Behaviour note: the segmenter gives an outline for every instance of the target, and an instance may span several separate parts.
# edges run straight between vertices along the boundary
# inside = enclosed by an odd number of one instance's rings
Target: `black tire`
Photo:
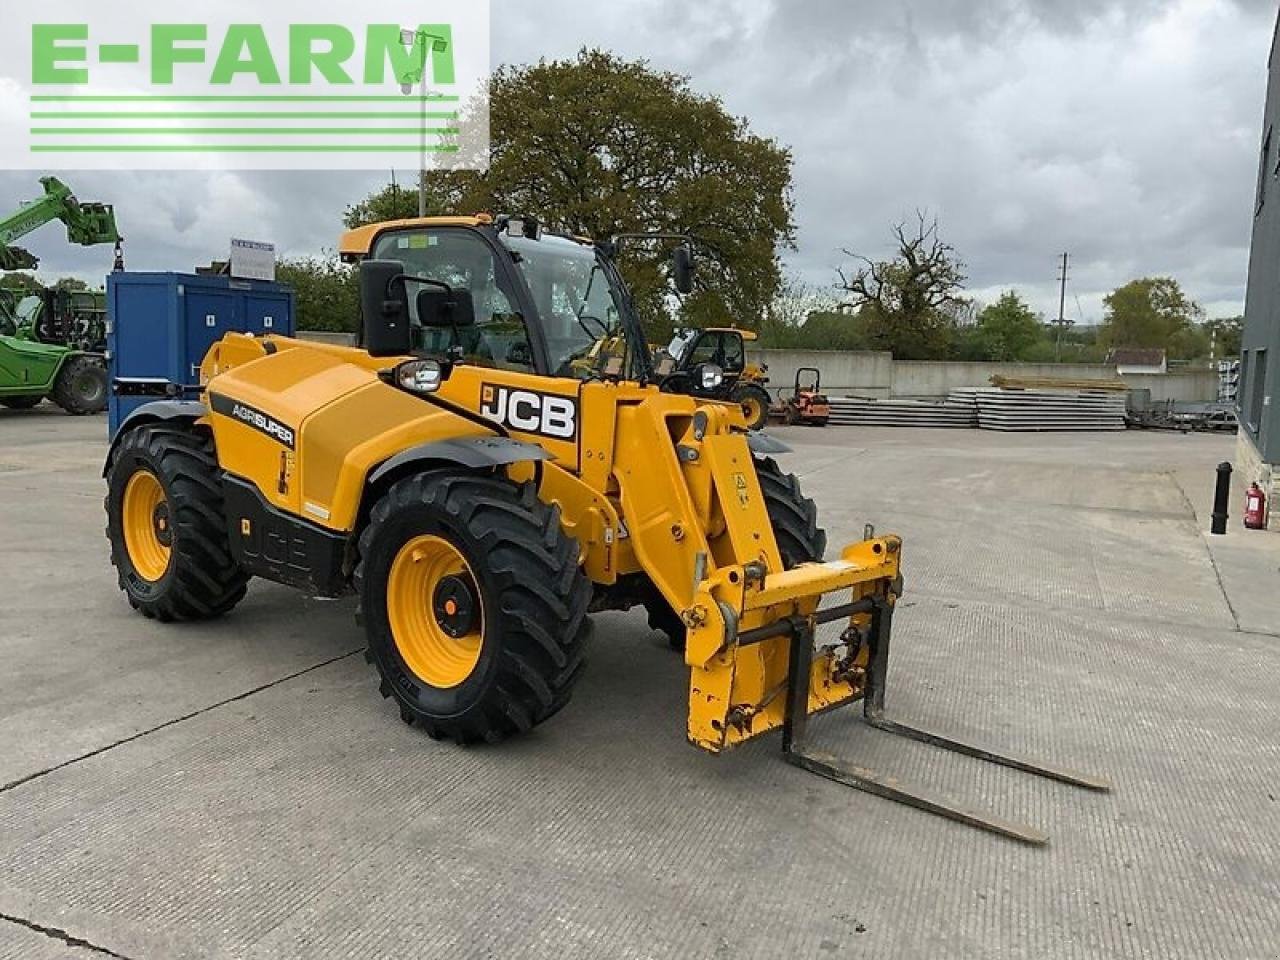
[[[784,473],[773,458],[756,458],[755,465],[773,531],[785,569],[790,569],[802,563],[822,561],[825,552],[827,540],[825,531],[818,525],[816,504],[801,492],[798,479],[793,475]],[[656,596],[645,602],[650,629],[667,634],[670,647],[674,650],[684,651],[687,629],[663,597]]]
[[[230,550],[221,478],[211,438],[202,431],[158,424],[142,426],[128,432],[121,440],[109,469],[105,505],[108,517],[107,535],[120,586],[132,607],[147,616],[161,621],[213,619],[228,612],[244,597],[249,577],[234,560]],[[168,567],[159,579],[149,580],[138,572],[125,541],[123,509],[125,490],[131,478],[141,470],[151,473],[162,486],[171,531]]]
[[[20,410],[27,410],[32,409],[39,405],[44,399],[43,395],[32,396],[28,395],[26,396],[15,396],[0,398],[0,405],[9,409]]]
[[[754,417],[749,419],[748,428],[753,431],[763,429],[768,421],[771,402],[768,392],[756,383],[739,383],[732,392],[732,400],[743,406],[746,414],[745,405],[750,398],[756,407],[756,413]]]
[[[369,524],[360,537],[355,583],[360,599],[359,621],[363,624],[368,643],[366,659],[380,670],[382,696],[396,699],[403,721],[422,727],[433,739],[450,739],[458,743],[495,742],[526,731],[557,713],[568,701],[582,669],[592,585],[579,566],[580,547],[561,527],[559,509],[542,504],[533,485],[520,486],[494,476],[432,471],[397,482],[373,507]],[[434,686],[414,673],[398,650],[388,611],[388,581],[398,553],[407,542],[422,535],[443,539],[465,559],[470,585],[477,590],[483,628],[478,658],[463,679],[451,686]]]
[[[790,569],[802,563],[822,561],[828,541],[825,530],[818,525],[816,504],[803,494],[798,480],[794,475],[784,473],[773,458],[757,458],[755,464],[773,530],[785,568]]]
[[[69,358],[63,365],[55,381],[50,395],[54,402],[69,414],[80,416],[100,413],[106,409],[108,397],[108,377],[105,365],[100,357],[89,355],[80,355]]]

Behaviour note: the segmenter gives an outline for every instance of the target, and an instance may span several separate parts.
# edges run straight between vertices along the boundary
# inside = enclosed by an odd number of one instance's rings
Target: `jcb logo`
[[[519,432],[535,434],[558,440],[572,440],[576,438],[577,402],[575,398],[491,384],[482,384],[480,412],[486,418]]]

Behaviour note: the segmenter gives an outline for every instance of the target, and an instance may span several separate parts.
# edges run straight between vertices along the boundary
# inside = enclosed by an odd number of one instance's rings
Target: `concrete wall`
[[[355,339],[354,334],[339,332],[315,331],[297,331],[298,339],[341,346],[354,346]]]
[[[752,357],[769,365],[770,389],[791,387],[797,367],[814,365],[822,371],[823,390],[835,396],[856,395],[876,398],[901,397],[942,398],[955,388],[990,386],[990,377],[996,374],[1017,377],[1052,377],[1076,379],[1115,379],[1115,367],[1102,364],[1053,364],[944,361],[894,361],[889,353],[776,350],[750,350]],[[1209,402],[1217,399],[1218,379],[1215,370],[1183,371],[1166,374],[1131,374],[1122,378],[1132,389],[1150,389],[1153,401]]]
[[[821,371],[823,390],[835,396],[853,395],[879,399],[894,397],[942,397],[957,387],[989,386],[992,374],[1033,377],[1056,377],[1078,379],[1114,379],[1114,368],[1103,364],[1039,364],[942,361],[895,361],[888,352],[803,351],[799,350],[750,350],[750,358],[769,365],[769,391],[790,390],[799,367],[816,367]],[[1131,374],[1123,378],[1132,389],[1150,389],[1152,401],[1208,402],[1217,399],[1218,376],[1214,370],[1196,370],[1164,374]],[[297,335],[302,339],[344,345],[353,344],[352,334],[302,331]]]
[[[1150,389],[1152,402],[1169,400],[1184,402],[1215,402],[1218,398],[1219,379],[1215,370],[1180,370],[1166,374],[1131,374],[1121,377],[1131,389]]]
[[[891,354],[886,352],[847,352],[763,349],[749,351],[750,359],[768,364],[769,390],[775,393],[780,389],[790,390],[794,383],[796,371],[802,367],[817,367],[821,372],[823,390],[834,395],[856,395],[880,399],[890,397],[894,373],[894,362]]]

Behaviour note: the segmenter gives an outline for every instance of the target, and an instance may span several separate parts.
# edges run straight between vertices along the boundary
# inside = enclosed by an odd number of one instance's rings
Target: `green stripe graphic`
[[[401,128],[316,128],[308,127],[272,128],[262,127],[232,128],[123,128],[101,127],[56,127],[52,128],[30,128],[30,134],[39,136],[60,135],[90,135],[95,134],[118,135],[205,136],[222,135],[261,135],[265,133],[273,135],[353,135],[362,136],[375,135],[416,136],[427,135],[440,136],[455,135],[459,133],[458,127],[424,128],[405,127]]]
[[[130,44],[102,44],[99,48],[99,62],[103,64],[121,64],[138,63],[140,59],[139,46]]]
[[[122,153],[211,153],[237,152],[324,153],[378,153],[391,152],[420,153],[424,148],[419,145],[390,144],[378,145],[300,145],[296,144],[262,145],[233,144],[229,145],[148,145],[38,144],[30,147],[32,153],[85,152]],[[456,153],[460,149],[455,145],[427,145],[424,150],[435,153]]]
[[[338,95],[326,96],[288,95],[201,95],[179,96],[153,95],[32,95],[31,102],[108,103],[128,103],[145,102],[168,103],[225,102],[333,103],[348,102],[393,102],[406,103],[421,100],[421,95],[403,95]],[[459,102],[457,95],[426,95],[427,101],[440,102]]]
[[[163,119],[167,120],[188,119],[259,119],[264,120],[287,119],[407,119],[412,120],[431,119],[458,120],[457,112],[425,112],[421,111],[398,113],[374,112],[197,112],[183,113],[161,112],[57,112],[35,111],[31,113],[31,120],[83,119]]]

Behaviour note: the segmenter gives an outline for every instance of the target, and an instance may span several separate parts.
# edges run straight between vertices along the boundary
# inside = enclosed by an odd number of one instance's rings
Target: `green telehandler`
[[[12,293],[0,298],[0,407],[30,409],[48,397],[69,413],[79,415],[101,412],[107,404],[108,380],[105,357],[100,353],[71,347],[97,346],[97,331],[89,323],[101,313],[95,300],[76,312],[70,294],[59,298],[57,291],[48,292],[32,303],[31,298],[15,304]],[[65,224],[68,242],[85,246],[115,244],[115,271],[124,270],[122,244],[111,204],[78,202],[70,188],[55,177],[43,177],[44,197],[20,205],[18,210],[0,220],[0,270],[36,269],[39,259],[12,243],[56,219]]]
[[[0,407],[22,410],[33,408],[47,397],[70,414],[79,415],[98,413],[105,409],[108,397],[108,375],[103,355],[73,350],[63,346],[36,342],[0,335]]]
[[[18,210],[0,220],[0,271],[36,269],[40,261],[24,249],[12,246],[13,242],[57,219],[66,226],[68,243],[89,246],[111,243],[115,244],[116,261],[114,269],[123,270],[122,239],[118,231],[112,205],[98,203],[82,203],[76,199],[70,188],[55,177],[47,176],[40,179],[45,195],[33,201],[21,203]]]

